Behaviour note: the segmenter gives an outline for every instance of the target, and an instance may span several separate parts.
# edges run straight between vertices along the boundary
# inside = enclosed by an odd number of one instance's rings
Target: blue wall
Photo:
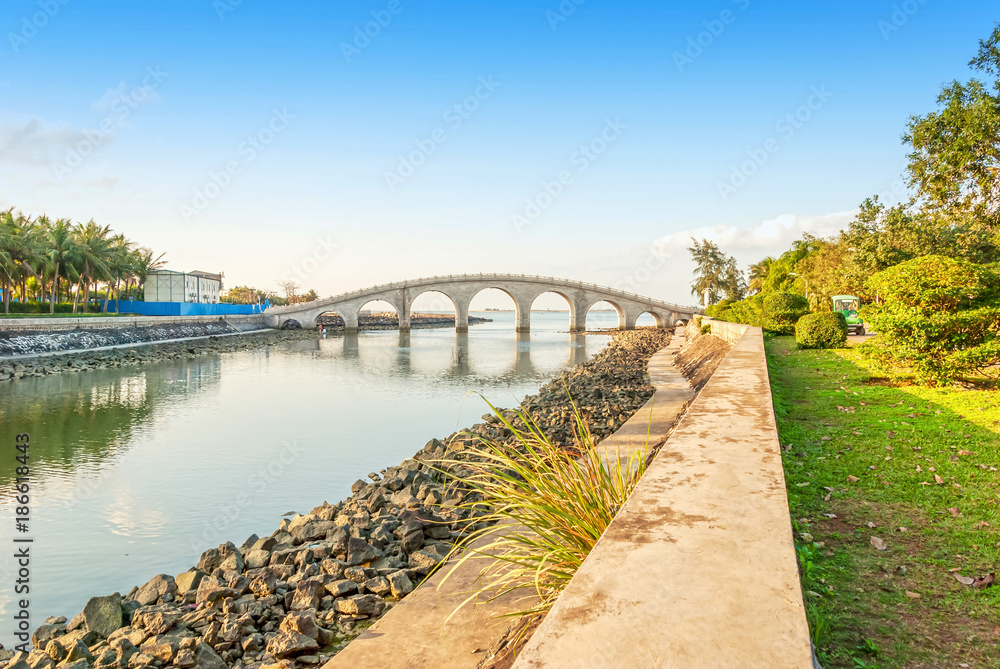
[[[159,302],[121,301],[118,313],[148,316],[222,316],[259,314],[267,305],[202,304],[194,303]],[[107,312],[114,313],[116,309],[117,301],[109,299],[107,307]]]

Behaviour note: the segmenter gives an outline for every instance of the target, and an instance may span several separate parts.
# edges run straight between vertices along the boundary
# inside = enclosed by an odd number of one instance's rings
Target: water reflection
[[[510,406],[565,368],[590,357],[608,340],[538,328],[529,335],[517,335],[501,315],[496,323],[477,326],[460,335],[451,330],[387,331],[311,338],[238,352],[115,369],[86,371],[0,384],[0,443],[12,443],[16,433],[32,434],[32,531],[36,537],[32,607],[35,625],[49,615],[75,615],[90,596],[126,591],[157,573],[179,574],[196,562],[200,552],[219,543],[272,532],[284,511],[306,511],[322,501],[343,499],[356,479],[412,456],[430,437],[441,437],[478,420],[487,408],[471,391],[480,392],[497,406]],[[0,518],[12,518],[11,482],[16,462],[0,457]],[[10,578],[0,583],[0,619],[4,618],[13,595]],[[290,464],[274,471],[284,452],[295,452]],[[9,573],[10,565],[0,556],[0,574]]]
[[[135,428],[146,423],[157,402],[192,398],[209,386],[219,381],[222,363],[217,355],[187,361],[149,364],[144,366],[88,371],[21,379],[0,389],[0,437],[3,443],[13,443],[14,434],[27,432],[31,437],[30,467],[37,472],[45,472],[47,479],[72,477],[83,471],[100,469],[105,461],[112,460],[131,444]],[[12,458],[0,458],[0,480],[5,482],[0,492],[0,500],[7,501],[12,494],[12,486],[7,484],[14,479],[17,462]]]

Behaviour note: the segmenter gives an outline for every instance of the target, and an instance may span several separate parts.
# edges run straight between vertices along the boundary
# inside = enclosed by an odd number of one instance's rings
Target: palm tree
[[[150,273],[163,267],[167,264],[163,259],[165,254],[161,253],[159,256],[153,257],[153,251],[147,248],[139,248],[135,260],[135,264],[134,275],[136,279],[136,288],[141,289]]]
[[[748,292],[751,294],[757,293],[761,291],[775,261],[773,257],[768,256],[760,261],[749,266],[749,281],[747,287]]]
[[[735,260],[721,251],[717,244],[707,239],[697,240],[692,238],[693,246],[688,248],[696,265],[694,273],[695,278],[691,284],[693,296],[703,297],[705,308],[717,301],[722,293],[731,298],[741,299],[744,288],[742,274],[736,266]]]
[[[110,233],[110,226],[101,226],[92,220],[76,230],[77,254],[79,273],[79,281],[73,305],[73,314],[77,311],[81,290],[85,289],[84,308],[89,300],[91,282],[95,283],[99,279],[107,279],[110,270],[109,261],[111,253],[111,243],[108,237]]]
[[[52,289],[50,301],[50,314],[54,314],[58,293],[60,275],[65,272],[68,280],[72,280],[77,275],[73,266],[74,262],[77,258],[77,251],[73,226],[69,219],[60,219],[46,229],[46,255],[48,262],[48,268],[51,272],[52,282]]]

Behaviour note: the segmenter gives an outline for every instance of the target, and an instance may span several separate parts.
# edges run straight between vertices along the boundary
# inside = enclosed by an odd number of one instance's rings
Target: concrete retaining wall
[[[50,317],[7,319],[0,317],[0,331],[14,333],[27,333],[56,332],[69,330],[88,329],[129,328],[182,324],[211,323],[225,321],[234,324],[260,324],[263,328],[263,315],[210,316],[194,316],[160,317],[145,316],[129,317],[124,316],[116,317]]]
[[[688,410],[622,510],[614,520],[514,664],[514,669],[605,667],[637,667],[810,669],[814,667],[793,542],[778,437],[774,418],[761,329],[713,322],[713,334],[734,338],[737,327],[745,329],[731,351]]]

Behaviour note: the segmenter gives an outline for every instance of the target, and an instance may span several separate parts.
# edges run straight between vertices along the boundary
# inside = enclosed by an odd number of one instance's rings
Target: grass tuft
[[[491,410],[514,436],[505,442],[482,440],[476,460],[442,460],[435,463],[443,471],[463,471],[456,483],[469,491],[463,506],[475,523],[475,528],[453,550],[462,553],[439,584],[439,591],[460,566],[473,560],[484,563],[475,588],[455,611],[472,602],[492,601],[513,592],[524,593],[518,601],[519,609],[505,615],[529,621],[541,617],[549,610],[629,496],[647,467],[647,451],[642,448],[623,460],[620,451],[598,447],[584,418],[573,403],[574,444],[555,444],[525,411],[515,411],[517,419],[509,419],[490,403]]]

